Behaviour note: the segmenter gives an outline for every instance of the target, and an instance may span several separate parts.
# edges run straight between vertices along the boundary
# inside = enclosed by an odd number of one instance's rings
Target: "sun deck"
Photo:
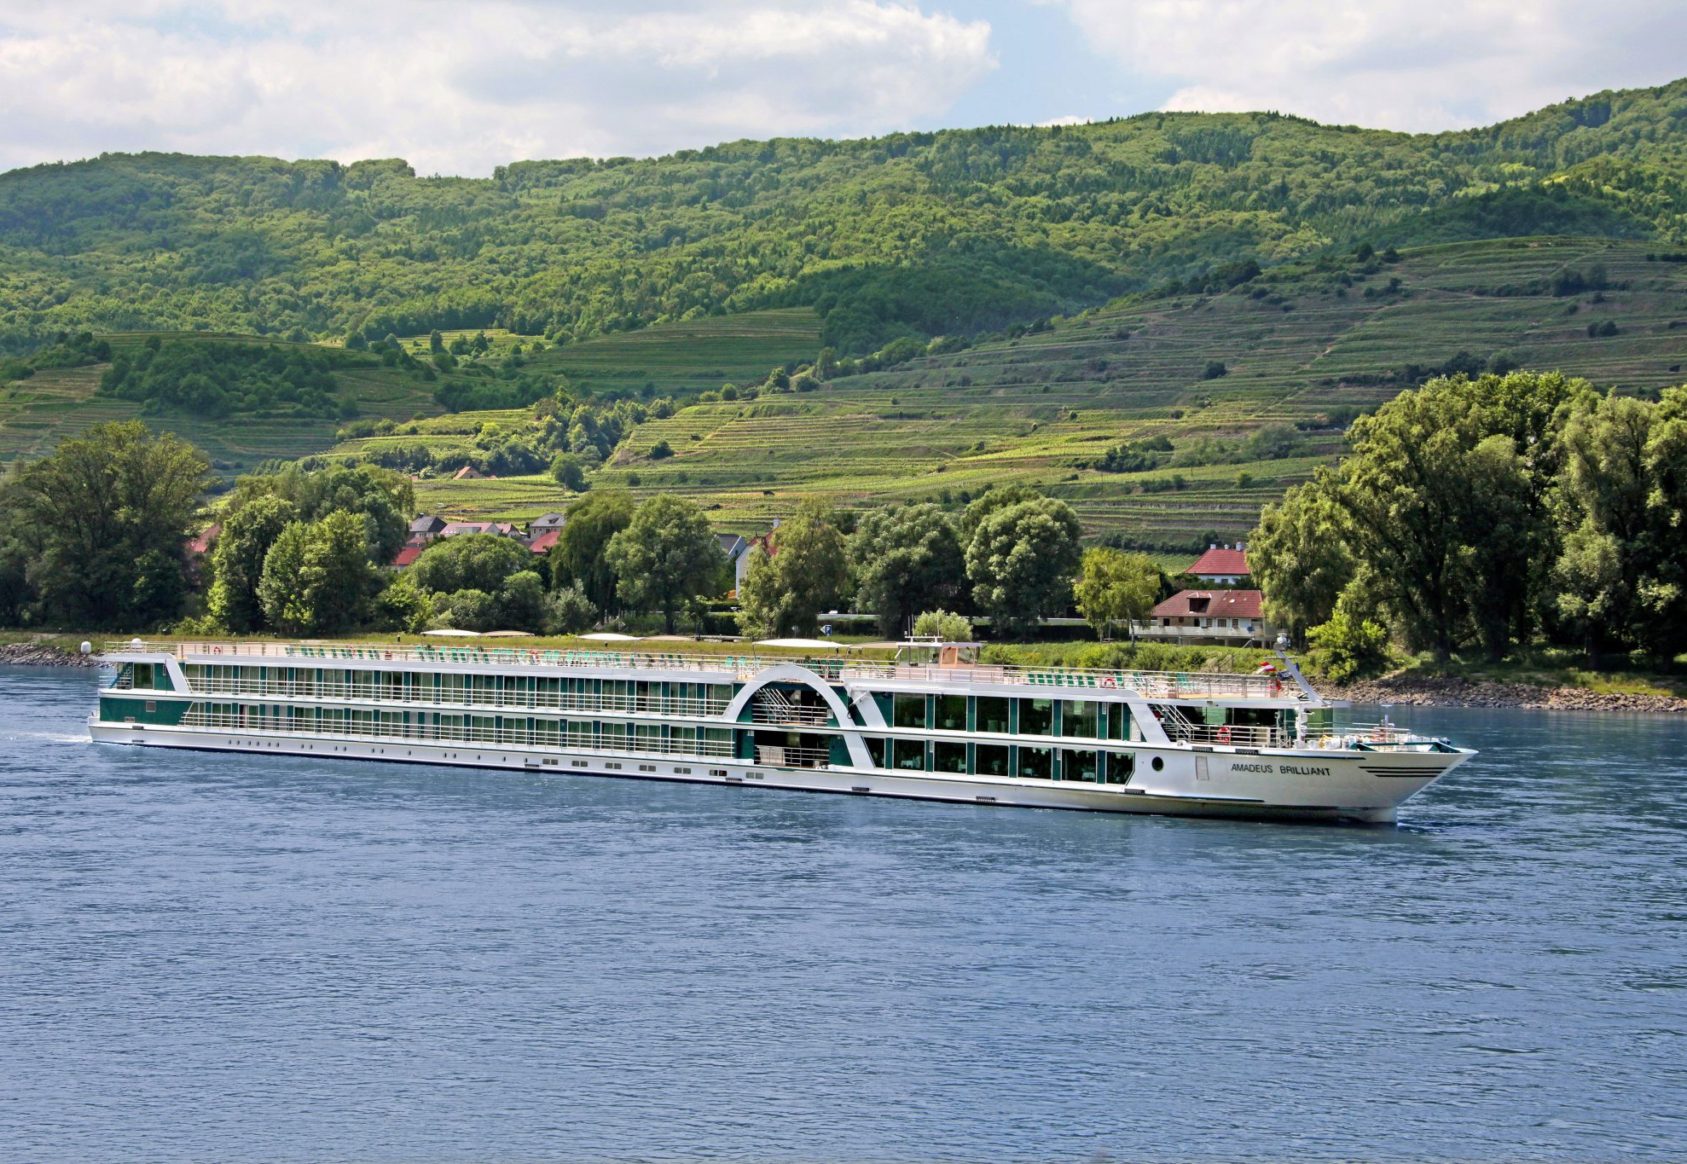
[[[920,684],[1002,685],[1135,693],[1150,699],[1193,700],[1255,700],[1311,702],[1316,697],[1275,675],[1040,667],[962,662],[935,664],[867,660],[839,655],[826,657],[748,654],[718,654],[624,650],[490,647],[460,645],[347,643],[299,644],[241,641],[148,642],[138,639],[105,644],[105,655],[164,654],[182,661],[273,660],[291,665],[367,663],[386,667],[455,665],[521,669],[591,668],[701,673],[746,682],[772,666],[797,664],[833,682],[872,681]]]

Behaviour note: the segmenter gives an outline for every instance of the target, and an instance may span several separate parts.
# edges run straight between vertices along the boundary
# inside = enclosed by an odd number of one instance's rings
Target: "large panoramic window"
[[[1098,782],[1098,757],[1096,751],[1067,749],[1062,752],[1061,761],[1061,779],[1068,780]]]
[[[1067,700],[1062,703],[1060,735],[1069,737],[1094,738],[1098,735],[1098,705],[1092,702],[1076,700]]]
[[[921,740],[896,740],[893,744],[894,768],[901,769],[924,771],[926,767],[925,750],[925,742]]]
[[[948,741],[936,741],[933,746],[933,769],[946,772],[963,773],[967,771],[966,745],[964,743]]]
[[[1049,748],[1021,747],[1017,748],[1018,759],[1016,775],[1023,778],[1050,779],[1052,774],[1052,754]]]
[[[1051,700],[1045,698],[1019,699],[1019,712],[1018,735],[1046,735],[1051,733],[1052,727],[1053,705]]]
[[[1105,756],[1104,783],[1125,784],[1129,782],[1133,774],[1135,757],[1132,753],[1113,753]]]
[[[1008,776],[1010,769],[1010,748],[1005,745],[978,744],[975,748],[975,775]]]
[[[949,694],[935,696],[935,725],[939,730],[962,731],[967,730],[966,717],[966,699],[965,695]]]
[[[926,698],[924,694],[912,695],[896,694],[894,698],[894,707],[893,720],[894,726],[900,727],[923,728],[927,727],[926,716]]]
[[[976,731],[1006,734],[1009,730],[1009,700],[1004,697],[992,697],[982,696],[975,699],[976,711]]]

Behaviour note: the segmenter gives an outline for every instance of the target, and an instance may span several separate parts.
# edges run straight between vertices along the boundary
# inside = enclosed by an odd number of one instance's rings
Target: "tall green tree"
[[[335,510],[317,522],[292,522],[283,529],[267,555],[258,593],[268,625],[284,634],[330,634],[360,626],[368,617],[369,601],[376,586],[375,570],[370,562],[365,519],[358,513]]]
[[[862,517],[848,546],[856,583],[855,610],[877,614],[881,634],[895,637],[905,633],[916,615],[925,610],[950,607],[963,596],[966,579],[962,549],[948,515],[935,504],[921,503],[875,510]]]
[[[1330,620],[1341,592],[1356,571],[1347,511],[1337,497],[1338,481],[1328,470],[1320,470],[1309,483],[1291,488],[1277,506],[1266,505],[1248,544],[1248,561],[1253,579],[1263,592],[1267,617],[1288,632],[1297,645],[1305,645],[1307,631]]]
[[[1499,377],[1437,379],[1403,394],[1352,426],[1352,453],[1342,462],[1338,497],[1348,512],[1356,559],[1372,568],[1388,609],[1396,616],[1411,646],[1430,649],[1441,659],[1474,636],[1495,656],[1527,629],[1533,607],[1543,590],[1543,565],[1554,557],[1550,496],[1556,476],[1548,470],[1557,456],[1558,428],[1568,408],[1589,389],[1582,381],[1521,372]]]
[[[771,557],[758,548],[753,553],[739,596],[741,611],[738,619],[745,633],[759,636],[812,634],[816,631],[819,612],[836,607],[848,582],[848,563],[845,540],[827,507],[817,502],[804,502],[794,517],[777,528],[772,539],[775,554]]]
[[[701,509],[693,502],[663,493],[639,505],[629,525],[611,538],[605,555],[618,580],[618,595],[631,608],[661,612],[667,634],[675,632],[678,613],[694,606],[700,596],[718,591],[726,571],[726,558]]]
[[[582,498],[568,508],[566,523],[551,551],[553,587],[578,586],[591,604],[601,611],[620,610],[617,592],[618,579],[607,553],[608,546],[615,535],[628,527],[632,520],[635,503],[625,490],[603,489]]]
[[[490,593],[498,591],[509,577],[518,572],[532,570],[534,555],[521,543],[511,538],[493,534],[461,534],[454,537],[438,540],[426,548],[410,566],[408,572],[418,586],[432,592],[448,594],[464,589],[477,589]]]
[[[17,531],[29,555],[28,581],[46,621],[89,628],[144,627],[177,616],[184,587],[160,575],[182,570],[184,538],[207,480],[207,462],[195,447],[171,435],[154,436],[142,423],[136,421],[98,425],[61,444],[54,454],[21,469],[9,489]]]
[[[1042,618],[1060,614],[1071,600],[1073,575],[1079,565],[1081,526],[1074,512],[1063,502],[1047,498],[997,509],[980,522],[965,555],[967,575],[974,585],[974,601],[992,618],[995,631],[1001,638],[1033,632]]]
[[[1164,574],[1152,557],[1143,553],[1129,553],[1107,547],[1096,547],[1083,551],[1073,592],[1077,609],[1103,639],[1109,638],[1119,623],[1128,625],[1146,617],[1155,604],[1164,581]]]
[[[263,625],[263,609],[258,594],[266,556],[283,529],[298,518],[298,509],[292,502],[278,496],[258,496],[228,515],[211,553],[212,583],[207,596],[208,613],[221,626],[234,633],[244,633],[260,629]]]

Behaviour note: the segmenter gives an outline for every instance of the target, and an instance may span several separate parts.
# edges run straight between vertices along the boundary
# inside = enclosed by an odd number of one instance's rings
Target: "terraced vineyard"
[[[95,423],[139,417],[155,430],[173,432],[203,448],[219,471],[229,475],[270,459],[291,459],[322,451],[333,443],[339,421],[323,418],[245,416],[216,420],[174,410],[147,416],[138,403],[96,396],[99,381],[109,365],[97,364],[78,368],[42,370],[26,380],[0,385],[0,463],[39,455]],[[373,364],[335,370],[345,395],[357,401],[364,416],[403,419],[439,411],[428,384],[407,373]],[[259,337],[190,333],[161,333],[161,339],[191,339],[197,343],[288,343]],[[107,336],[115,352],[136,349],[150,337],[147,333],[118,333]]]
[[[693,406],[639,428],[597,482],[686,494],[707,506],[720,528],[762,529],[809,495],[856,507],[896,499],[959,499],[1001,482],[1027,481],[1073,503],[1091,533],[1119,531],[1154,541],[1181,542],[1208,532],[1232,538],[1251,530],[1260,507],[1340,451],[1339,431],[1312,431],[1293,458],[1109,474],[1088,466],[1114,444],[1163,434],[1181,446],[1198,437],[1240,439],[1268,424],[1293,424],[1342,408],[1370,409],[1408,385],[1406,366],[1438,367],[1459,353],[1585,376],[1600,384],[1644,391],[1687,380],[1687,264],[1649,260],[1645,245],[1597,239],[1516,239],[1408,250],[1398,261],[1344,271],[1284,270],[1217,296],[1189,296],[1094,311],[1040,333],[826,384],[817,392]],[[459,514],[522,518],[560,505],[564,494],[539,478],[503,481],[422,483],[423,502]],[[1605,290],[1554,296],[1551,280],[1562,271],[1605,269]],[[651,462],[648,451],[665,440],[677,455]],[[1589,337],[1589,324],[1615,323],[1616,335]],[[1203,378],[1213,361],[1225,364],[1224,376]],[[1175,472],[1184,487],[1165,488]]]

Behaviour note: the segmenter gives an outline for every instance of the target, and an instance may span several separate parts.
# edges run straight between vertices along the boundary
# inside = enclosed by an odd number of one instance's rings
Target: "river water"
[[[169,753],[86,742],[93,675],[0,667],[0,1155],[12,1160],[613,1160],[1664,1159],[1687,1153],[1687,722],[1524,712],[1416,710],[1397,718],[1484,749],[1484,755],[1404,807],[1399,827],[1371,829],[1134,818],[278,757]]]

